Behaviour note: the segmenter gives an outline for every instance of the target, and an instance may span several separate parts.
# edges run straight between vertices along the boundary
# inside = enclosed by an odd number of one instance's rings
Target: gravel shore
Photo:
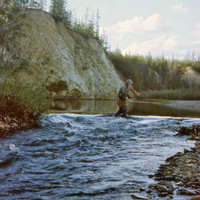
[[[179,152],[173,156],[166,159],[166,163],[163,165],[161,165],[153,177],[158,183],[149,187],[152,194],[156,191],[158,197],[167,197],[173,198],[173,194],[175,193],[178,195],[183,195],[194,196],[188,199],[196,200],[195,199],[200,200],[200,125],[194,125],[188,128],[184,127],[181,128],[176,136],[177,137],[184,135],[188,135],[188,140],[195,140],[195,146],[190,150],[185,150],[183,153]]]

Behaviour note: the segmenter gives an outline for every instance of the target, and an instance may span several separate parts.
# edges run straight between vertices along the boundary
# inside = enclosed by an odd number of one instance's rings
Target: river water
[[[104,107],[94,102],[88,102],[78,108],[75,106],[69,110],[63,109],[56,107],[47,114],[44,114],[40,128],[24,131],[20,131],[14,134],[7,135],[0,138],[0,199],[5,200],[28,199],[55,200],[59,199],[74,200],[107,200],[111,199],[120,200],[131,200],[131,194],[138,193],[141,188],[147,189],[149,184],[154,183],[153,179],[147,176],[155,173],[160,164],[165,163],[165,159],[184,149],[188,149],[193,146],[193,142],[186,140],[186,137],[179,137],[175,135],[181,126],[190,126],[194,124],[199,124],[199,118],[179,117],[170,117],[130,115],[129,119],[119,118],[115,118],[112,113],[116,110],[116,106]],[[181,200],[188,199],[188,196],[178,196],[174,195],[174,199]],[[150,199],[159,199],[159,198],[148,196]],[[141,195],[147,196],[144,191]],[[91,107],[95,103],[97,107]]]

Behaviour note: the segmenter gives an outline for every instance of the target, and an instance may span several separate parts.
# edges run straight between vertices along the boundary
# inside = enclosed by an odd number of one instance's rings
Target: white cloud
[[[127,53],[140,54],[144,55],[149,53],[150,52],[154,55],[159,55],[163,53],[162,51],[163,49],[164,43],[166,39],[166,35],[162,35],[153,39],[147,40],[145,40],[141,42],[134,42],[130,44],[124,49],[122,51],[123,54]],[[167,44],[166,45],[167,47]]]
[[[185,13],[189,11],[189,8],[185,6],[182,6],[184,5],[180,3],[178,4],[173,5],[171,9],[176,11],[183,12]]]
[[[175,58],[184,59],[188,52],[195,52],[196,56],[200,51],[200,47],[199,43],[200,39],[200,21],[192,25],[192,29],[190,26],[190,35],[192,32],[191,38],[186,34],[182,34],[182,32],[174,31],[172,33],[171,29],[176,30],[168,20],[162,16],[157,13],[155,13],[145,18],[143,17],[136,16],[129,20],[119,21],[115,24],[109,27],[104,28],[106,34],[108,38],[108,41],[114,51],[115,47],[119,47],[123,54],[128,53],[134,54],[147,55],[150,53],[154,56],[159,56],[163,55],[168,58],[171,58],[173,54]]]
[[[139,34],[146,31],[149,32],[155,32],[168,29],[171,25],[165,18],[160,15],[156,13],[154,13],[154,14],[146,18],[136,16],[131,19],[123,21],[120,21],[113,25],[109,27],[105,27],[104,30],[105,30],[107,34],[112,35],[119,35],[119,36],[126,33]]]
[[[164,30],[171,26],[171,25],[165,18],[160,15],[156,13],[155,13],[144,20],[141,25],[141,29],[149,31],[155,31]]]
[[[195,41],[189,40],[187,40],[184,36],[178,35],[169,36],[165,35],[160,35],[160,36],[149,40],[145,40],[141,42],[134,42],[130,44],[125,48],[122,51],[123,54],[129,53],[134,54],[146,55],[150,52],[153,56],[161,56],[163,53],[165,57],[171,58],[173,54],[176,58],[182,59],[185,58],[183,57],[189,53],[187,52],[199,52],[200,50],[200,40]]]
[[[200,22],[198,22],[193,25],[192,26],[192,30],[193,34],[196,38],[200,39]]]
[[[192,52],[196,52],[197,53],[198,51],[198,55],[195,55],[199,57],[200,57],[200,53],[199,55],[200,49],[200,40],[196,40],[196,41],[191,42],[192,50],[193,48]]]

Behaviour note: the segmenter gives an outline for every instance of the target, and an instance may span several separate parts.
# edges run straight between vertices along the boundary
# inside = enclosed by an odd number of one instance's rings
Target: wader
[[[115,115],[116,116],[126,117],[127,115],[128,110],[127,108],[127,104],[126,99],[128,95],[129,97],[128,93],[129,89],[125,86],[127,85],[123,85],[120,89],[118,95],[117,103],[119,107],[119,109]]]
[[[127,117],[127,114],[128,110],[126,105],[124,106],[119,107],[119,109],[115,115],[116,116]]]

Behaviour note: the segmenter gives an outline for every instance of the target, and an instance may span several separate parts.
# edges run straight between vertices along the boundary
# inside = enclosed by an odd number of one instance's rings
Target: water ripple
[[[0,190],[1,191],[0,199],[68,199],[76,200],[79,199],[131,199],[131,194],[140,188],[146,186],[153,181],[148,178],[148,174],[154,173],[157,169],[160,163],[163,163],[166,158],[187,147],[192,145],[192,141],[185,141],[185,138],[172,137],[180,126],[189,126],[195,122],[195,119],[181,119],[166,117],[130,117],[129,119],[119,118],[115,118],[111,116],[91,115],[59,114],[53,114],[47,116],[43,119],[41,128],[27,131],[23,131],[5,138],[1,138],[0,145],[1,154],[0,155]]]

